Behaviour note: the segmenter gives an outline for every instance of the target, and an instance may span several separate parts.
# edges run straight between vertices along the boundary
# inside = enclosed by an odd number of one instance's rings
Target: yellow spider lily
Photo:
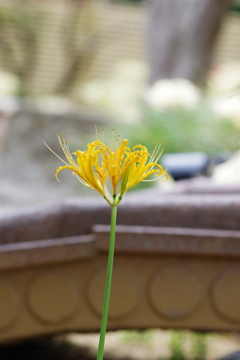
[[[66,162],[53,152],[45,142],[44,143],[65,165],[58,168],[55,175],[59,182],[58,176],[59,172],[64,169],[68,169],[72,171],[83,185],[96,190],[106,199],[111,206],[119,204],[125,192],[142,181],[153,181],[164,175],[167,181],[168,177],[168,173],[163,170],[162,166],[157,163],[162,153],[160,149],[161,144],[158,144],[154,150],[152,155],[149,154],[146,147],[141,145],[137,145],[131,150],[127,145],[129,140],[122,140],[121,144],[117,148],[118,138],[116,138],[115,147],[114,151],[98,139],[87,145],[87,151],[82,151],[78,150],[74,153],[70,152],[68,144],[64,137],[57,133],[58,139],[68,162]],[[110,182],[112,189],[111,194],[106,183]],[[146,180],[151,174],[155,174],[155,178]],[[72,155],[76,155],[76,162],[73,158]]]

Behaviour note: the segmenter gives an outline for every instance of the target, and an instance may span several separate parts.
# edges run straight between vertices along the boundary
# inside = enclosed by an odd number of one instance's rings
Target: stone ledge
[[[154,255],[159,254],[185,255],[225,257],[240,257],[240,231],[220,230],[165,227],[131,226],[123,226],[119,225],[117,228],[116,242],[115,249],[116,253],[133,253],[150,254]],[[106,225],[97,225],[92,228],[95,236],[97,252],[108,252],[110,227]]]

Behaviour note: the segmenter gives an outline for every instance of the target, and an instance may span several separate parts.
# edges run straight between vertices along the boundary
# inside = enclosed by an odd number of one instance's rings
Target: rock
[[[228,355],[222,358],[218,359],[219,360],[240,360],[240,351],[236,352],[235,352]]]
[[[59,177],[62,183],[58,183],[55,178],[55,172],[58,167],[62,165],[61,161],[49,151],[42,141],[42,135],[48,144],[60,157],[65,158],[56,136],[56,131],[63,135],[69,140],[70,146],[72,152],[85,147],[88,142],[93,140],[91,134],[95,133],[94,121],[96,121],[100,129],[110,121],[99,113],[85,109],[74,108],[72,112],[54,113],[45,109],[45,111],[39,110],[30,103],[19,104],[19,108],[15,108],[15,114],[8,117],[8,114],[12,115],[12,111],[4,110],[4,120],[0,129],[0,136],[2,131],[2,145],[0,148],[0,212],[20,207],[53,201],[61,200],[67,196],[72,196],[80,193],[89,195],[88,189],[80,184],[70,171],[62,171]]]

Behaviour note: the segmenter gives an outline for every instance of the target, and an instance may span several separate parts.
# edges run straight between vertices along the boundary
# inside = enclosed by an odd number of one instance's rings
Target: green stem
[[[111,219],[111,225],[110,238],[109,247],[108,260],[106,280],[104,300],[102,317],[100,335],[99,344],[98,349],[97,360],[103,360],[104,349],[105,337],[106,332],[108,315],[110,298],[111,287],[112,277],[113,266],[114,254],[115,238],[116,228],[117,208],[116,204],[112,206]]]

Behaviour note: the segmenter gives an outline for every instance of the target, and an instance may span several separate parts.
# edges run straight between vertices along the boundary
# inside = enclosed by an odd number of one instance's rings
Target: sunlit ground
[[[154,330],[141,332],[133,331],[122,331],[110,332],[107,334],[104,360],[207,360],[219,359],[239,350],[240,346],[240,336],[237,334],[198,334],[187,331],[179,332],[167,330]],[[0,348],[0,356],[1,360],[11,360],[17,358],[27,360],[95,360],[96,358],[99,334],[70,334],[65,336],[59,336],[52,339],[45,339],[34,341],[12,346],[5,346]]]

